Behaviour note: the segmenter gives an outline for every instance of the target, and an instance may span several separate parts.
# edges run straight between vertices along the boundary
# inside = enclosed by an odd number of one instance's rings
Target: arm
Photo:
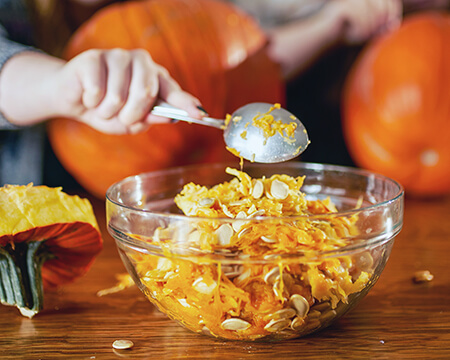
[[[119,49],[112,50],[89,50],[79,55],[68,62],[38,52],[22,52],[11,57],[5,64],[0,74],[0,110],[11,123],[20,126],[31,125],[53,117],[69,117],[85,123],[98,130],[108,133],[135,133],[147,129],[150,124],[168,120],[148,114],[158,97],[175,106],[185,109],[193,116],[198,118],[202,115],[197,107],[200,103],[195,97],[181,90],[179,86],[162,67],[154,63],[147,51],[141,50],[126,51]]]
[[[275,61],[281,64],[285,77],[290,78],[303,70],[319,56],[332,47],[341,44],[358,44],[363,42],[375,35],[399,25],[401,17],[401,0],[334,0],[328,2],[320,11],[307,18],[276,27],[269,32],[270,40],[269,55]]]

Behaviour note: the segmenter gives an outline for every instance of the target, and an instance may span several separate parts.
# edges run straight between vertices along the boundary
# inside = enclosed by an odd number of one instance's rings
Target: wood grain
[[[46,293],[44,311],[31,320],[21,316],[16,308],[0,306],[0,359],[113,359],[117,358],[134,359],[296,359],[300,358],[337,359],[441,359],[450,358],[450,278],[449,274],[450,234],[450,197],[431,200],[406,199],[404,228],[397,238],[389,261],[379,281],[357,307],[332,326],[317,334],[303,338],[281,342],[267,343],[257,343],[215,340],[208,337],[191,333],[170,320],[149,303],[135,287],[119,293],[102,297],[96,296],[97,291],[112,286],[115,282],[115,274],[124,272],[124,268],[118,256],[113,240],[106,232],[104,205],[102,201],[91,199],[104,236],[105,248],[88,274],[80,280],[55,291]],[[416,270],[429,270],[435,277],[430,283],[415,284],[412,279]],[[131,339],[135,345],[131,350],[113,350],[112,343],[117,339]]]

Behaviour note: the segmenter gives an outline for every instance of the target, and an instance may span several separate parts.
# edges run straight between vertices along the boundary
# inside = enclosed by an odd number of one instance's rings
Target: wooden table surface
[[[303,338],[273,343],[258,343],[216,340],[205,336],[191,333],[170,320],[146,300],[136,287],[114,294],[102,297],[96,296],[97,291],[115,285],[115,274],[125,272],[112,239],[106,232],[104,202],[91,198],[104,236],[104,249],[87,275],[76,282],[45,295],[45,309],[32,319],[22,317],[16,308],[0,305],[0,359],[113,359],[117,358],[136,359],[170,359],[174,358],[193,359],[290,359],[309,358],[366,359],[370,358],[405,359],[450,359],[450,197],[431,200],[406,199],[404,226],[396,241],[389,261],[379,281],[358,306],[330,327],[319,333]],[[411,280],[416,270],[429,270],[434,276],[432,282],[417,284]],[[130,339],[136,345],[130,350],[113,351],[112,344],[115,339]]]

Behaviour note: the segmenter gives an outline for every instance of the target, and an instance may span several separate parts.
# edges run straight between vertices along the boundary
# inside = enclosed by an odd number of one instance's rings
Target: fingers
[[[126,125],[130,125],[135,124],[146,117],[155,101],[158,95],[159,87],[158,69],[157,65],[153,63],[149,54],[143,50],[134,50],[132,55],[132,74],[128,94],[128,98],[126,102],[118,115],[119,121]]]
[[[97,111],[100,116],[105,119],[108,119],[116,116],[125,104],[128,98],[129,88],[131,80],[132,68],[132,60],[129,52],[121,49],[113,49],[113,50],[105,52],[103,56],[106,68],[107,75],[106,84],[106,94],[100,105],[98,107]]]
[[[347,25],[344,32],[344,40],[350,44],[357,44],[365,41],[376,35],[380,34],[393,29],[400,25],[402,14],[402,0],[345,0],[340,3],[342,7],[345,7],[345,15]]]
[[[177,82],[173,79],[165,68],[159,67],[159,81],[160,89],[159,91],[160,97],[168,103],[178,108],[186,110],[190,116],[201,119],[206,114],[198,108],[202,106],[201,105],[200,101],[195,97],[188,93],[182,90]]]
[[[165,123],[171,120],[150,114],[151,110],[158,97],[175,106],[187,111],[192,117],[201,118],[205,114],[196,107],[201,104],[198,99],[182,90],[178,84],[169,74],[166,69],[155,63],[147,51],[143,50],[132,50],[114,49],[112,50],[90,50],[80,55],[76,63],[79,79],[82,85],[82,91],[81,102],[84,107],[80,120],[101,131],[108,133],[133,133],[144,131],[152,123]]]
[[[98,106],[103,98],[106,92],[105,84],[107,75],[106,68],[103,57],[100,51],[94,50],[89,50],[82,54],[77,60],[79,64],[78,76],[82,85],[82,96],[81,100],[83,105],[89,110]]]

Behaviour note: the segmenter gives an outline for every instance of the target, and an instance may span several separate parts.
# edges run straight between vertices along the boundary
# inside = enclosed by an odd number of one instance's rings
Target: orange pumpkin
[[[359,166],[387,175],[401,182],[408,193],[423,196],[431,196],[450,192],[450,15],[446,13],[428,12],[407,17],[399,30],[378,39],[369,44],[357,60],[346,81],[343,96],[343,128],[350,153]]]
[[[211,116],[221,118],[246,103],[256,101],[284,103],[284,86],[278,66],[269,60],[265,52],[266,36],[252,19],[230,4],[213,0],[145,0],[113,4],[97,13],[77,31],[67,45],[66,57],[70,58],[90,48],[146,48],[155,61],[165,66],[183,88],[198,97]],[[222,131],[202,126],[183,123],[154,125],[145,133],[134,135],[105,135],[73,120],[57,119],[49,124],[49,138],[55,153],[62,164],[85,189],[99,197],[103,197],[111,184],[127,176],[168,167],[201,162],[221,161],[235,158],[225,150]]]

